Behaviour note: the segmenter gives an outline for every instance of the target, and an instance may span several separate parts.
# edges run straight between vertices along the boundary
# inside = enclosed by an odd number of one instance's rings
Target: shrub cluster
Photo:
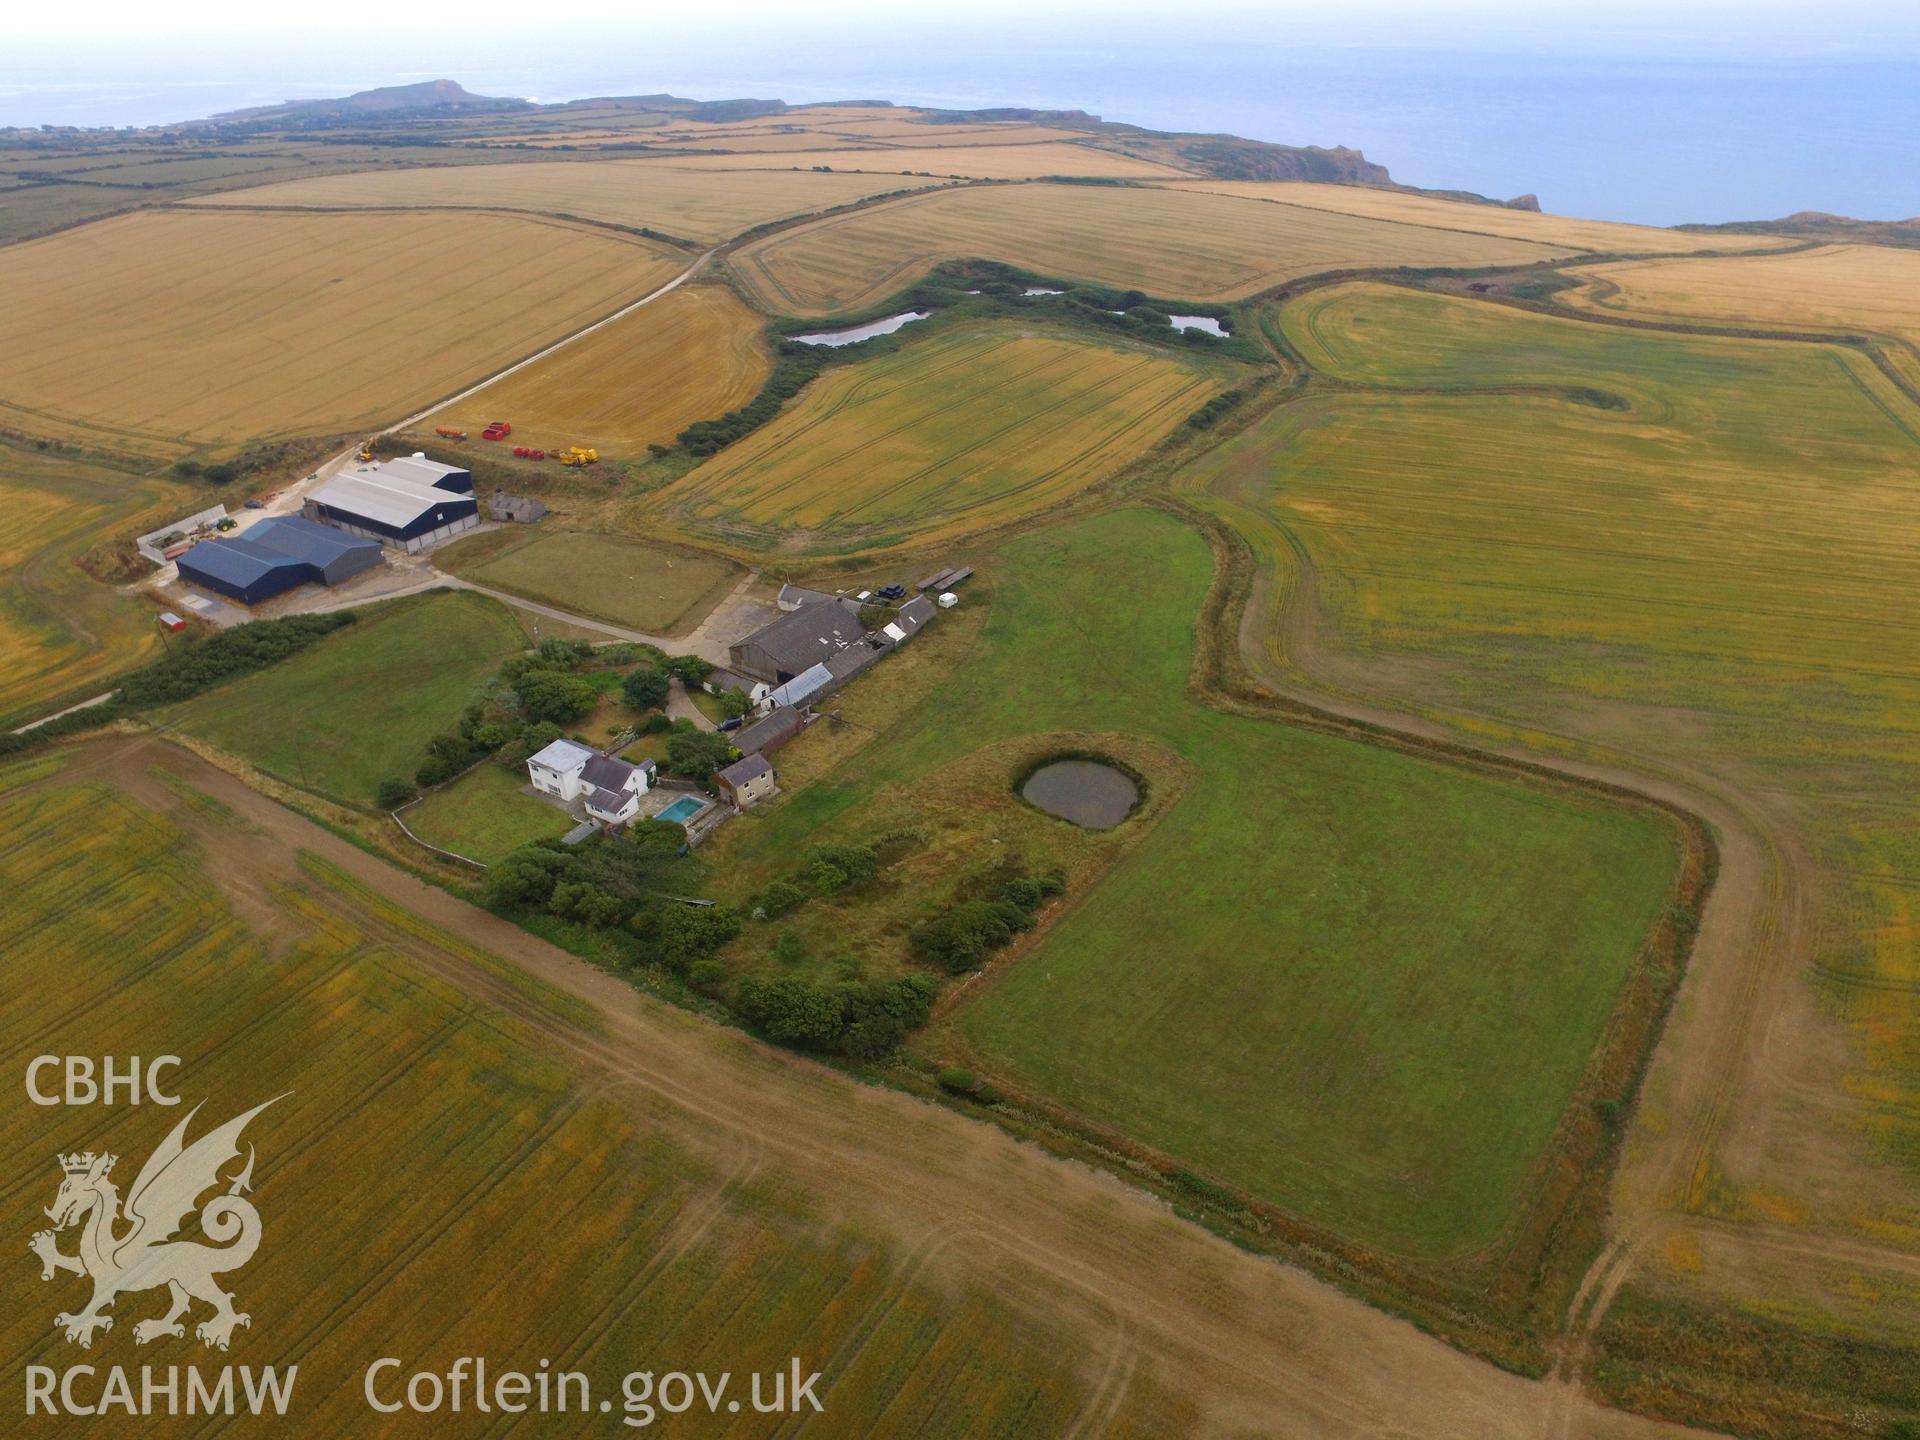
[[[911,930],[908,941],[915,956],[954,975],[979,968],[990,954],[1010,942],[1016,934],[1031,928],[1038,912],[1047,899],[1064,891],[1064,879],[1055,873],[1040,877],[1020,877],[1007,881],[987,896],[961,900]]]
[[[880,863],[878,853],[872,845],[858,844],[817,845],[808,851],[804,865],[786,879],[772,882],[753,903],[752,910],[756,917],[770,920],[782,918],[799,909],[809,898],[829,896],[870,881],[877,875]]]
[[[688,906],[665,899],[660,892],[685,840],[680,826],[651,820],[635,820],[622,838],[599,836],[572,847],[550,840],[529,843],[513,851],[488,870],[483,891],[489,904],[505,912],[545,912],[596,930],[623,927],[643,943],[643,950],[683,976],[694,962],[707,956],[739,930],[739,916],[728,908]]]
[[[938,992],[937,983],[925,975],[911,975],[884,982],[819,983],[796,978],[750,980],[741,986],[737,1004],[740,1015],[770,1040],[802,1049],[842,1055],[859,1060],[875,1060],[891,1052],[908,1032],[925,1024]]]
[[[121,706],[133,710],[185,700],[228,678],[267,667],[302,650],[323,637],[355,621],[350,611],[249,622],[187,643],[126,678],[115,697]]]

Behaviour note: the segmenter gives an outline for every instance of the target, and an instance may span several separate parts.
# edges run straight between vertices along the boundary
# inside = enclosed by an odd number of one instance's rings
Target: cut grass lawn
[[[425,744],[435,734],[452,728],[468,699],[505,657],[525,647],[523,634],[503,604],[473,593],[440,591],[361,609],[358,621],[283,662],[238,679],[161,713],[161,719],[247,760],[267,774],[351,805],[368,806],[381,779],[410,778],[425,758]]]
[[[821,315],[871,306],[949,259],[987,258],[1038,272],[1172,297],[1215,301],[1242,298],[1302,275],[1351,266],[1528,264],[1572,252],[1523,240],[1170,189],[1024,184],[968,188],[918,196],[792,228],[748,243],[730,257],[737,274],[768,310],[798,315]]]
[[[285,182],[225,195],[206,203],[235,206],[369,208],[484,207],[559,215],[658,232],[698,242],[718,242],[761,223],[833,208],[874,195],[946,182],[887,174],[864,176],[796,171],[699,171],[669,168],[653,161],[614,160],[585,162],[537,162],[359,173]]]
[[[453,783],[437,791],[403,814],[408,827],[427,842],[484,864],[493,864],[523,843],[564,835],[575,823],[565,810],[524,793],[528,784],[525,766],[508,767],[485,761]]]
[[[1130,510],[1040,532],[1006,545],[987,623],[973,657],[937,695],[738,843],[745,858],[798,854],[815,832],[850,840],[914,817],[916,796],[993,745],[1038,735],[1110,732],[1166,748],[1192,775],[1187,790],[1046,938],[958,1013],[959,1032],[984,1068],[1353,1240],[1426,1260],[1458,1256],[1494,1246],[1512,1224],[1676,871],[1675,837],[1663,817],[1193,703],[1187,689],[1195,619],[1211,576],[1212,552],[1194,532],[1160,512]],[[1017,777],[1010,762],[983,782],[1002,795]],[[983,842],[970,859],[983,866],[995,852]],[[927,828],[968,820],[921,816]]]
[[[1140,346],[993,325],[961,327],[906,345],[892,355],[831,371],[815,381],[787,411],[654,497],[650,504],[678,527],[751,548],[842,552],[985,528],[1040,510],[1080,491],[1146,451],[1228,384],[1234,367]]]
[[[1794,971],[1768,1012],[1765,1062],[1746,1066],[1683,1203],[1721,1217],[1780,1217],[1883,1245],[1920,1246],[1912,1202],[1920,1161],[1920,927],[1920,633],[1910,599],[1920,588],[1920,413],[1860,353],[1816,345],[1648,334],[1390,287],[1353,286],[1306,295],[1281,312],[1288,335],[1311,361],[1347,381],[1401,388],[1399,393],[1326,394],[1280,408],[1182,473],[1255,547],[1280,594],[1311,560],[1316,642],[1340,683],[1489,735],[1689,779],[1752,810],[1783,870],[1767,879],[1806,913],[1781,936],[1782,899],[1754,900],[1753,931],[1730,942]],[[1649,1078],[1644,1146],[1687,1130],[1667,1078],[1718,1065],[1716,1038],[1683,1002]],[[1748,1251],[1685,1282],[1774,1298],[1808,1284],[1802,1270]],[[1572,386],[1569,392],[1473,394],[1478,385]],[[1285,663],[1293,630],[1273,628],[1272,663]],[[1578,402],[1577,391],[1622,397],[1626,410]],[[1687,261],[1735,272],[1780,261]],[[1860,1297],[1882,1284],[1860,1276]]]
[[[598,449],[604,459],[645,456],[649,444],[670,444],[687,425],[727,413],[752,399],[772,369],[772,358],[761,336],[763,322],[723,285],[688,285],[662,297],[533,365],[429,417],[416,438],[431,443],[434,427],[464,428],[476,441],[491,418],[506,417],[514,424],[512,444],[553,451],[572,444]]]
[[[621,536],[541,529],[529,532],[516,529],[494,531],[457,542],[436,554],[438,566],[469,580],[572,612],[654,635],[667,636],[691,629],[735,584],[740,571],[721,559]]]
[[[0,250],[0,422],[24,432],[83,441],[101,448],[157,455],[299,435],[330,435],[385,424],[645,294],[685,266],[679,253],[617,232],[525,216],[458,214],[318,214],[168,211],[118,218]]]

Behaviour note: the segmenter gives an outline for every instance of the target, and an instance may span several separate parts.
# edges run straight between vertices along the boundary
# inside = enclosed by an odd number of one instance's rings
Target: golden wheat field
[[[1761,250],[1791,244],[1791,240],[1757,235],[1691,233],[1637,225],[1569,217],[1361,186],[1297,182],[1230,181],[1198,179],[1170,182],[1167,188],[1260,200],[1382,220],[1505,237],[1580,250],[1615,253]]]
[[[722,285],[689,285],[674,291],[427,418],[416,432],[425,440],[437,426],[465,429],[474,442],[490,419],[506,418],[514,425],[513,444],[549,450],[572,444],[594,447],[610,457],[642,454],[650,443],[667,443],[693,421],[716,417],[750,400],[771,370],[771,355],[761,336],[762,321]]]
[[[390,422],[415,404],[452,391],[654,288],[681,268],[685,260],[650,242],[553,220],[474,214],[326,215],[167,211],[123,217],[4,250],[0,265],[0,421],[19,429],[147,455],[234,445],[264,437],[339,433]]]
[[[654,231],[702,243],[722,240],[760,223],[829,209],[874,195],[929,184],[892,175],[863,176],[766,170],[722,174],[673,168],[658,161],[609,160],[461,166],[324,176],[263,186],[208,199],[209,204],[246,207],[383,208],[473,207],[528,211]]]
[[[1566,298],[1600,309],[1653,316],[1789,328],[1824,329],[1881,336],[1893,340],[1887,351],[1908,377],[1920,384],[1920,251],[1865,245],[1832,245],[1787,254],[1750,257],[1627,262],[1583,271],[1594,283]]]
[[[175,1089],[187,1107],[205,1101],[191,1137],[279,1095],[247,1128],[262,1238],[256,1257],[228,1281],[251,1324],[233,1335],[234,1363],[300,1367],[292,1408],[302,1434],[358,1434],[368,1417],[362,1375],[376,1356],[406,1356],[396,1389],[413,1368],[480,1353],[531,1372],[543,1356],[619,1404],[623,1375],[647,1367],[768,1372],[797,1356],[820,1372],[824,1415],[858,1434],[897,1423],[916,1435],[1060,1430],[1089,1399],[1093,1378],[1074,1355],[1097,1350],[1106,1321],[1002,1257],[928,1265],[932,1248],[815,1173],[799,1173],[750,1129],[710,1111],[696,1079],[653,1073],[658,1058],[609,1041],[598,1013],[389,898],[423,891],[313,827],[264,809],[222,776],[151,743],[39,757],[0,778],[0,878],[10,899],[0,923],[10,1000],[0,1020],[0,1052],[17,1075],[36,1053],[183,1055]],[[8,1207],[35,1220],[61,1183],[60,1151],[110,1151],[128,1180],[184,1113],[145,1106],[47,1111],[20,1102],[7,1110]],[[0,1320],[9,1384],[30,1364],[68,1366],[81,1354],[48,1324],[56,1311],[84,1308],[85,1283],[69,1274],[39,1281],[22,1237],[16,1301]],[[133,1325],[166,1309],[164,1291],[126,1292],[86,1359],[104,1364],[208,1362],[193,1334],[135,1347]],[[749,1413],[678,1424],[675,1433],[773,1435],[783,1420]],[[1148,1391],[1120,1406],[1161,1434],[1179,1424]],[[205,1434],[207,1419],[162,1411],[142,1434]],[[472,1411],[435,1422],[435,1434],[494,1434]],[[86,1420],[42,1420],[45,1434],[94,1433]]]
[[[935,193],[819,221],[751,242],[730,257],[737,273],[758,299],[773,311],[819,316],[869,305],[923,275],[941,260],[966,257],[998,260],[1046,274],[1144,290],[1160,296],[1200,300],[1239,299],[1298,276],[1346,266],[1393,265],[1526,264],[1571,253],[1548,245],[1173,190],[1030,184]]]
[[[911,174],[921,172],[940,177],[956,176],[985,179],[1030,179],[1060,175],[1134,179],[1169,179],[1181,174],[1169,166],[1085,145],[1055,142],[1020,144],[982,144],[933,148],[917,146],[871,147],[864,142],[835,149],[803,150],[776,154],[728,151],[699,156],[687,155],[664,157],[649,163],[663,167],[722,171],[825,165],[838,172]]]
[[[687,529],[754,548],[849,550],[983,528],[1031,513],[1087,487],[1158,441],[1226,384],[1225,369],[1146,348],[1038,333],[1010,334],[996,328],[962,328],[909,345],[891,356],[827,373],[778,419],[720,454],[662,493],[656,504]]]

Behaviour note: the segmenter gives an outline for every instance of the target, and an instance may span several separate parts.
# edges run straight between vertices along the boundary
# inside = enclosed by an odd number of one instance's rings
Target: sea
[[[699,98],[776,97],[792,102],[861,98],[958,108],[1009,106],[1075,108],[1149,128],[1223,132],[1286,143],[1356,146],[1403,183],[1509,197],[1529,192],[1556,213],[1658,224],[1764,219],[1812,209],[1878,220],[1920,216],[1920,52],[1725,56],[1589,53],[1574,44],[1528,50],[1292,42],[1282,37],[1125,39],[1001,30],[866,44],[828,33],[811,42],[742,33],[723,45],[683,30],[668,44],[618,30],[597,43],[520,43],[510,47],[444,38],[358,47],[244,44],[52,53],[0,76],[0,124],[148,125],[242,107],[447,76],[476,92],[546,99],[667,92]]]

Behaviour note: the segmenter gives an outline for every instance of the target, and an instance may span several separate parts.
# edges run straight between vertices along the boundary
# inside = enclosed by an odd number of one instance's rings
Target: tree
[[[621,690],[626,703],[632,708],[638,710],[654,709],[664,704],[670,692],[670,678],[664,670],[652,668],[640,668],[632,671],[623,680]]]
[[[668,764],[673,771],[703,785],[710,782],[715,771],[736,759],[738,754],[725,735],[695,730],[671,733],[666,746]]]
[[[529,721],[563,724],[576,720],[590,711],[598,700],[598,694],[587,680],[561,670],[546,668],[532,668],[522,672],[514,682],[514,689]]]
[[[379,782],[376,792],[376,802],[381,809],[390,811],[396,809],[412,800],[416,793],[414,787],[398,777],[390,777]]]
[[[731,687],[721,691],[716,697],[724,718],[743,718],[752,708],[752,703],[746,693],[736,687]]]
[[[537,844],[519,847],[488,870],[484,891],[490,903],[507,908],[529,907],[546,904],[552,896],[558,879],[569,862],[564,853]]]
[[[695,963],[711,955],[740,931],[741,921],[737,912],[726,906],[691,906],[670,904],[661,911],[654,928],[663,961],[676,973],[687,974]]]
[[[572,670],[577,669],[594,655],[593,645],[584,640],[550,636],[540,642],[537,652],[541,660],[554,667]]]
[[[701,684],[714,667],[711,663],[695,655],[681,655],[666,658],[663,662],[664,669],[690,687]]]
[[[748,982],[740,990],[741,1013],[770,1039],[778,1043],[813,1049],[829,1049],[837,1039],[843,1024],[843,1008],[839,997],[825,988],[797,978],[783,978]]]

